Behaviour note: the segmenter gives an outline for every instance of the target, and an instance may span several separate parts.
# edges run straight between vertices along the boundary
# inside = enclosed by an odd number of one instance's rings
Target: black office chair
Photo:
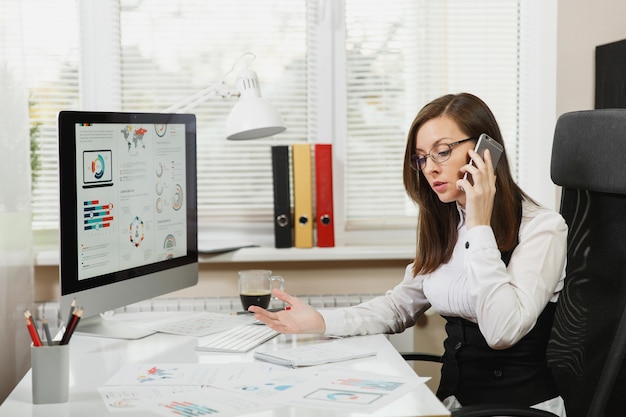
[[[547,354],[549,363],[564,401],[568,417],[622,417],[626,415],[626,407],[622,404],[626,395],[626,120],[626,109],[609,109],[573,112],[564,114],[557,120],[551,158],[551,176],[554,183],[562,187],[561,212],[569,227],[565,286],[560,295]],[[464,407],[451,412],[453,417],[480,417],[495,416],[546,417],[554,414],[534,409],[519,409],[502,405]],[[405,354],[408,360],[441,360],[434,356],[420,354]]]

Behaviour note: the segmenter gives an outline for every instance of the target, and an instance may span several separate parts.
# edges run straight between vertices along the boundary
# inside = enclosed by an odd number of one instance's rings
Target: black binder
[[[275,145],[272,148],[273,183],[274,199],[274,222],[275,244],[275,248],[288,248],[293,246],[293,226],[291,210],[290,185],[289,146]]]
[[[595,53],[596,80],[595,81],[595,109],[626,108],[626,39],[619,41],[597,46]]]

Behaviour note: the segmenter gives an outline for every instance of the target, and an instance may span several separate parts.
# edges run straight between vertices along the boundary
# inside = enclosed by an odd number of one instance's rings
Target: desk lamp
[[[239,99],[232,109],[227,120],[227,140],[242,140],[262,138],[280,133],[286,130],[282,117],[273,106],[262,98],[257,74],[253,71],[245,69],[238,74],[235,93],[229,90],[224,81],[200,91],[165,110],[169,113],[173,112],[184,113],[204,102],[214,96],[219,95],[225,98],[238,95]]]

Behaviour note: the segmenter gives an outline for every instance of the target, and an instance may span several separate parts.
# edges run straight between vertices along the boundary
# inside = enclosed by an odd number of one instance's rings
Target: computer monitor
[[[197,284],[198,276],[196,166],[196,120],[194,115],[187,114],[61,111],[58,118],[60,205],[60,294],[61,315],[68,314],[73,300],[84,310],[76,332],[121,338],[136,338],[145,336],[153,332],[102,319],[101,314],[114,309]]]

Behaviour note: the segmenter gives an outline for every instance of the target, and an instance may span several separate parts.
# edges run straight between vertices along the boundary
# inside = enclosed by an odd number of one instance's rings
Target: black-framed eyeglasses
[[[477,137],[470,137],[458,141],[447,144],[448,143],[440,143],[431,148],[428,154],[425,155],[411,154],[411,167],[419,172],[424,169],[426,165],[427,159],[429,156],[435,163],[442,163],[448,160],[451,156],[452,148],[460,144],[470,140],[477,140]]]

